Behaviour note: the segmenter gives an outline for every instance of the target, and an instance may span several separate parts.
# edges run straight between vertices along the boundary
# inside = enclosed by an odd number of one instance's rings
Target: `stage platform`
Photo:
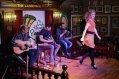
[[[91,67],[90,62],[90,58],[88,57],[84,60],[83,64],[80,65],[79,60],[81,57],[82,56],[72,59],[68,59],[64,57],[61,57],[61,62],[57,61],[57,65],[56,67],[52,66],[50,66],[50,70],[55,71],[61,73],[62,71],[62,65],[67,65],[68,67],[67,72],[68,70],[69,75],[69,79],[119,79],[119,60],[112,58],[107,58],[109,59],[103,58],[95,58],[95,62],[98,68],[97,70],[96,68],[96,70]],[[40,77],[40,76],[39,74],[39,77],[40,79],[43,79],[41,78]]]

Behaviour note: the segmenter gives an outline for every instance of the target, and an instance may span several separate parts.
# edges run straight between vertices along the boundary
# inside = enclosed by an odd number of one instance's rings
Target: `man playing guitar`
[[[28,34],[28,30],[27,26],[23,25],[21,25],[20,28],[20,32],[18,33],[12,38],[11,42],[13,46],[13,50],[15,54],[17,54],[23,58],[23,59],[26,58],[26,55],[30,56],[29,57],[29,65],[34,65],[34,64],[36,61],[40,53],[40,51],[34,48],[33,47],[35,47],[35,46],[32,42]],[[31,50],[30,48],[31,46],[32,48]]]

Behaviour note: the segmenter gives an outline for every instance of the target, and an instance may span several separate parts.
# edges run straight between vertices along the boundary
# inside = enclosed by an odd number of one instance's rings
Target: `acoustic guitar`
[[[27,41],[17,40],[15,41],[16,45],[17,46],[13,47],[13,50],[15,54],[20,54],[26,51],[29,51],[31,49],[37,49],[37,45],[34,43],[35,44],[32,43],[31,45],[31,41]],[[45,45],[43,44],[38,44],[38,46]],[[33,48],[32,46],[33,44]]]

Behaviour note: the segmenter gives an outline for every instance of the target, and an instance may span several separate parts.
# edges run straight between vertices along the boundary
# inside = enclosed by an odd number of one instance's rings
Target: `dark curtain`
[[[16,18],[16,22],[14,27],[14,31],[15,33],[19,32],[20,26],[23,22],[23,19],[22,10],[15,10]]]
[[[53,25],[53,11],[48,11],[47,9],[45,18],[46,26],[48,24],[52,24],[52,33],[54,37],[54,35],[55,29]]]
[[[5,12],[4,11],[2,11],[2,15],[0,14],[1,43],[2,42],[2,44],[8,44],[10,41],[15,33],[19,31],[19,26],[22,24],[23,20],[22,20],[22,10],[15,10],[15,14],[16,14],[16,21],[14,22],[9,19],[7,20],[6,21],[4,20],[5,18],[4,18],[5,17]],[[2,17],[3,16],[3,17]]]
[[[49,24],[53,24],[53,11],[46,11],[46,25]]]

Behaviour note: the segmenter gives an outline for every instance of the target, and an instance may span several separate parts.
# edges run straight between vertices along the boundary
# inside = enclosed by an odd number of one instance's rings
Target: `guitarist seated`
[[[36,61],[40,53],[39,50],[38,50],[34,48],[36,46],[30,42],[32,42],[30,39],[29,35],[28,34],[28,30],[27,26],[23,25],[21,25],[20,28],[20,32],[15,35],[12,39],[11,42],[13,46],[13,50],[15,54],[17,54],[23,58],[24,59],[25,59],[27,54],[29,57],[29,64],[30,66],[34,65],[34,64]]]

